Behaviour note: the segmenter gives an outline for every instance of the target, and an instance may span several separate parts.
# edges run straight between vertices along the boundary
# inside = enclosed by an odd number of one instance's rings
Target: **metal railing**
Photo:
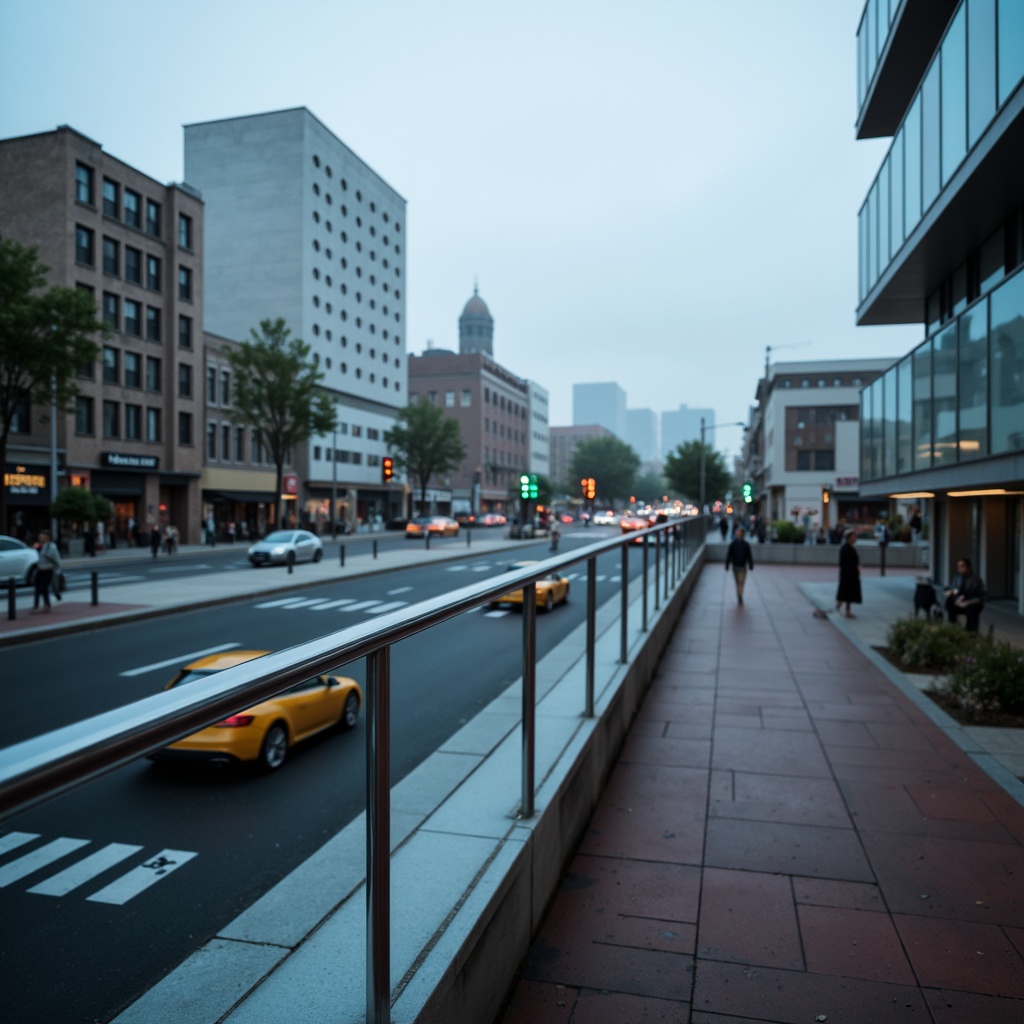
[[[366,661],[366,834],[367,954],[366,1009],[368,1024],[386,1024],[390,1017],[390,649],[394,644],[522,587],[522,772],[519,817],[534,816],[536,661],[536,584],[544,575],[586,561],[586,664],[583,715],[594,716],[597,557],[621,549],[620,663],[628,661],[629,564],[631,547],[642,548],[642,633],[648,630],[649,553],[653,548],[655,610],[659,607],[662,579],[665,602],[707,537],[708,519],[701,517],[656,526],[642,532],[598,542],[489,579],[223,671],[179,689],[169,690],[0,750],[0,820],[29,809],[278,694],[304,680],[365,657]]]

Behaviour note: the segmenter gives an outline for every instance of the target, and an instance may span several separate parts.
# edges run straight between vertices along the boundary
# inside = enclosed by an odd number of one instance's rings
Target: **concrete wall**
[[[839,545],[805,545],[776,543],[752,545],[754,564],[823,565],[838,566]],[[900,568],[919,568],[926,572],[928,565],[928,548],[922,545],[900,544],[889,544],[885,550],[885,563],[887,567]],[[857,552],[862,566],[876,567],[881,565],[882,549],[877,545],[857,542]],[[709,562],[724,563],[728,545],[723,543],[708,543],[707,548],[707,558]]]

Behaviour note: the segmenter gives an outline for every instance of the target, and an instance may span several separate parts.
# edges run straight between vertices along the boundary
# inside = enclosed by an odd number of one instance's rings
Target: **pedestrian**
[[[40,611],[49,612],[51,608],[50,601],[50,591],[54,581],[55,573],[61,569],[62,564],[60,554],[48,531],[41,531],[38,537],[39,554],[34,579],[34,601],[32,612],[36,613]],[[40,608],[40,598],[43,602],[43,608]]]
[[[126,543],[129,546],[137,546],[136,526],[136,522],[133,516],[130,516],[127,521],[127,525],[125,537]]]
[[[966,558],[960,558],[957,563],[957,573],[949,588],[945,590],[946,597],[945,606],[949,623],[957,624],[960,614],[965,617],[965,629],[969,632],[978,632],[980,614],[983,608],[986,592],[983,580],[974,573],[971,561]]]
[[[846,606],[845,617],[854,618],[851,608],[852,603],[862,604],[859,557],[855,549],[857,534],[856,530],[848,529],[845,535],[845,542],[840,546],[839,557],[839,582],[836,597],[836,611],[839,612],[844,602]]]
[[[206,522],[206,536],[207,544],[212,547],[216,545],[216,527],[214,518],[211,512],[208,516]]]
[[[728,531],[728,522],[724,516],[720,516],[718,525],[723,543],[726,539]]]
[[[909,524],[912,536],[912,542],[915,544],[919,543],[922,531],[922,519],[919,508],[912,508]]]
[[[161,537],[159,527],[154,523],[151,528],[150,539],[150,547],[152,558],[157,559],[161,543]]]
[[[738,604],[743,605],[743,593],[748,567],[752,571],[754,567],[751,545],[745,540],[745,532],[742,526],[736,528],[734,538],[730,544],[726,555],[725,568],[727,572],[732,565]]]
[[[174,554],[177,542],[177,530],[172,524],[168,524],[165,529],[165,547],[167,555],[170,556]]]

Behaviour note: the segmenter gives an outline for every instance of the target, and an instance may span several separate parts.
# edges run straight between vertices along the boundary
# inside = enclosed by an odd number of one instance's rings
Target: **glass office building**
[[[868,0],[858,31],[858,138],[890,136],[893,140],[859,213],[858,324],[922,323],[922,343],[861,392],[861,493],[870,496],[890,495],[901,511],[916,506],[924,510],[935,578],[946,579],[959,556],[971,557],[988,584],[990,596],[1014,599],[1022,613],[1022,497],[1024,493],[1024,173],[1024,0]]]

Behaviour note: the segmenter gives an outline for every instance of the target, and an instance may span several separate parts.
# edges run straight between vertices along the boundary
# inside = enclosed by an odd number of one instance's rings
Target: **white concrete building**
[[[383,434],[407,400],[406,321],[406,202],[396,191],[304,107],[185,126],[185,177],[202,192],[206,210],[206,329],[244,341],[263,318],[284,318],[292,332],[310,344],[340,411],[336,434],[312,439],[294,459],[300,482],[295,518],[328,524],[332,492],[337,496],[335,515],[365,521],[399,512],[402,487],[382,483]]]
[[[529,431],[529,472],[551,477],[549,406],[549,391],[534,381],[526,380],[529,391],[528,415]]]

